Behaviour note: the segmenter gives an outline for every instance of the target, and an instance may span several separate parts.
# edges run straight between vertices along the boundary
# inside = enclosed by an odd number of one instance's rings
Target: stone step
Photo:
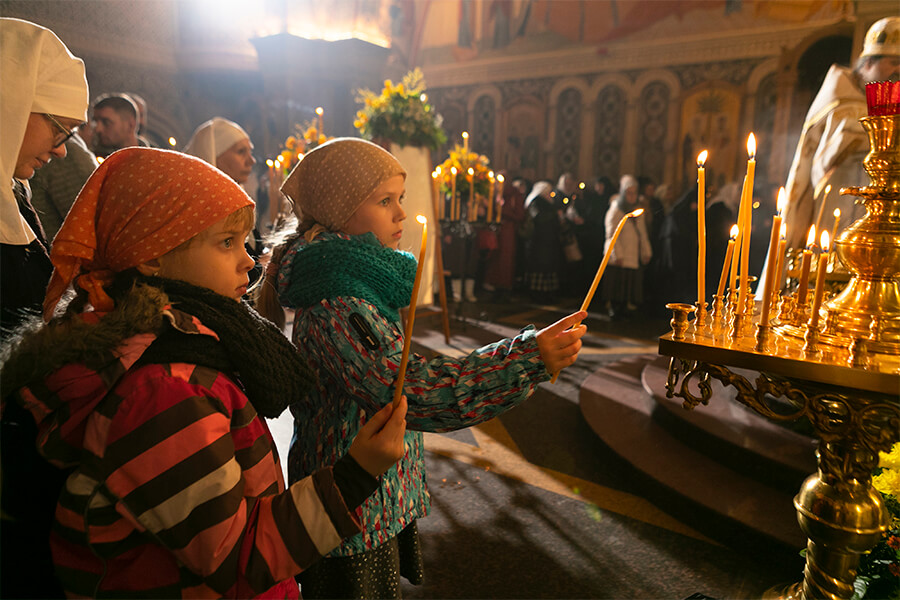
[[[596,370],[581,386],[579,397],[581,412],[591,428],[608,447],[637,471],[655,492],[653,500],[667,510],[674,508],[678,518],[686,520],[705,534],[730,546],[745,546],[760,550],[772,549],[788,554],[795,554],[807,543],[797,523],[792,501],[793,494],[769,485],[728,466],[672,433],[653,416],[659,405],[643,388],[643,371],[655,357],[644,356],[626,359]]]

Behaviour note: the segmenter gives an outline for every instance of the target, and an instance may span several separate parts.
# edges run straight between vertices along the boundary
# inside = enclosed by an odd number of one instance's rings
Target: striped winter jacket
[[[411,352],[404,387],[408,402],[405,456],[382,476],[380,488],[357,510],[365,531],[346,540],[331,556],[348,556],[379,547],[416,519],[426,516],[431,502],[426,486],[422,431],[441,432],[466,428],[497,416],[527,399],[538,384],[550,378],[537,347],[534,328],[530,325],[517,336],[482,347],[461,358],[440,356],[430,360]],[[403,347],[403,336],[399,323],[383,316],[373,304],[355,297],[338,297],[295,312],[293,339],[319,377],[308,401],[292,405],[294,436],[289,454],[288,475],[293,482],[344,456],[365,418],[391,401]]]
[[[59,498],[51,542],[56,571],[68,595],[76,597],[233,598],[299,596],[293,576],[338,545],[342,538],[360,531],[358,518],[347,507],[328,467],[286,488],[271,433],[239,386],[222,372],[185,363],[133,365],[156,336],[145,334],[126,339],[109,357],[105,367],[93,371],[78,363],[62,367],[39,384],[20,390],[18,398],[38,422],[40,452],[57,465],[75,467]],[[188,333],[216,335],[195,319],[182,313],[171,324]],[[83,319],[100,321],[96,314],[88,312]]]

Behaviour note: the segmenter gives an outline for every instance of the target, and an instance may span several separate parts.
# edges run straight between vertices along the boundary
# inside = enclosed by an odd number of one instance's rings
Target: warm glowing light
[[[440,176],[442,172],[442,168],[443,167],[440,166],[436,167],[435,171],[438,176]]]
[[[827,184],[825,188],[825,194],[828,195],[826,194],[830,193],[832,187],[831,184]]]
[[[697,163],[699,167],[703,167],[705,164],[708,157],[708,152],[707,150],[703,150],[698,156],[697,161]]]
[[[578,187],[580,188],[578,189],[585,189],[586,185],[584,182],[580,182]]]
[[[315,111],[318,116],[322,116],[324,112],[323,108],[320,106],[315,109]]]
[[[747,143],[747,148],[748,154],[751,158],[755,158],[756,150],[756,140],[754,134],[750,133]]]
[[[489,178],[494,178],[494,171],[490,170],[488,174]]]
[[[739,228],[737,224],[734,224],[730,230],[730,238],[732,239],[736,239],[739,232]]]
[[[458,172],[455,166],[452,166],[450,170],[452,175],[455,176],[457,173]]]
[[[169,142],[170,146],[175,147],[177,143],[177,142],[176,138],[172,137],[169,137],[168,140],[168,144]]]
[[[567,197],[563,199],[563,204],[565,205],[569,203],[569,198]]]
[[[461,133],[463,140],[468,139],[469,135],[470,134],[466,131],[463,131],[462,134]]]
[[[814,224],[810,228],[807,238],[806,245],[807,249],[813,245],[814,245],[816,237],[816,228]]]
[[[637,217],[644,213],[644,209],[642,208],[636,209],[638,210],[633,211],[626,216],[630,217]]]
[[[272,159],[267,159],[266,161],[266,165],[271,168],[274,167],[275,163]]]
[[[839,218],[841,216],[841,212],[839,208],[836,208],[833,213],[833,215],[835,218]]]
[[[422,93],[419,98],[420,98],[420,101],[424,103],[427,102],[427,94],[423,93]]]
[[[829,232],[824,228],[821,233],[820,241],[820,245],[823,252],[828,252],[830,247],[830,237]]]
[[[106,157],[102,157],[98,156],[96,157],[98,162],[99,163],[100,163],[104,162],[105,158]]]
[[[782,185],[779,189],[777,200],[777,212],[780,217],[786,205],[787,200],[785,188]]]
[[[427,218],[421,214],[416,216],[416,221],[423,225],[427,224]]]
[[[474,176],[474,169],[473,167],[469,167],[467,171],[467,174],[470,176]]]
[[[758,209],[760,205],[759,201],[754,201],[752,204],[752,208],[754,209]]]
[[[785,240],[786,236],[786,224],[782,222],[780,229],[780,238]]]
[[[440,174],[436,171],[433,171],[431,175],[433,179],[437,179],[439,175]]]
[[[497,181],[501,182],[501,183],[505,181],[505,177],[501,174],[500,173],[497,177]]]

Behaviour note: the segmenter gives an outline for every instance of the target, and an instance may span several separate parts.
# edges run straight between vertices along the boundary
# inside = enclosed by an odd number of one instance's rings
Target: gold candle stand
[[[843,231],[835,241],[835,253],[852,275],[844,289],[822,305],[819,328],[811,329],[807,323],[809,307],[798,306],[793,295],[783,296],[777,317],[768,325],[748,327],[759,318],[752,309],[737,317],[737,325],[726,335],[728,310],[714,310],[712,328],[692,327],[682,330],[681,321],[690,313],[678,306],[679,331],[663,335],[659,341],[659,353],[671,357],[666,387],[668,397],[681,397],[686,410],[708,402],[712,394],[711,378],[736,388],[738,401],[770,419],[781,421],[808,418],[818,440],[818,472],[807,478],[794,500],[800,526],[808,538],[804,581],[766,593],[766,597],[838,600],[851,598],[861,555],[874,547],[889,526],[889,515],[881,495],[872,487],[872,473],[878,463],[878,452],[887,452],[900,438],[900,115],[861,118],[870,142],[870,151],[863,163],[872,183],[868,186],[841,189],[841,193],[857,195],[868,213]],[[751,369],[759,373],[754,383],[731,369]],[[790,410],[772,399],[787,397]]]

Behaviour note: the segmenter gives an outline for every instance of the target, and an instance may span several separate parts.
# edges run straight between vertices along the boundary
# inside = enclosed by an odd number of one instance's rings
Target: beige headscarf
[[[246,131],[236,123],[220,117],[216,117],[198,126],[183,151],[188,154],[199,158],[216,167],[216,158],[237,143],[250,137]]]
[[[83,61],[73,56],[62,42],[52,31],[30,22],[16,19],[0,18],[0,128],[2,135],[0,148],[0,243],[26,245],[35,239],[35,234],[20,215],[11,186],[20,147],[23,142],[30,112],[45,113],[81,121],[86,121],[89,95]]]
[[[357,138],[336,138],[326,142],[307,153],[293,169],[280,189],[301,212],[304,227],[316,223],[331,231],[339,230],[373,191],[391,177],[398,175],[406,176],[406,171],[393,155],[376,144]]]

